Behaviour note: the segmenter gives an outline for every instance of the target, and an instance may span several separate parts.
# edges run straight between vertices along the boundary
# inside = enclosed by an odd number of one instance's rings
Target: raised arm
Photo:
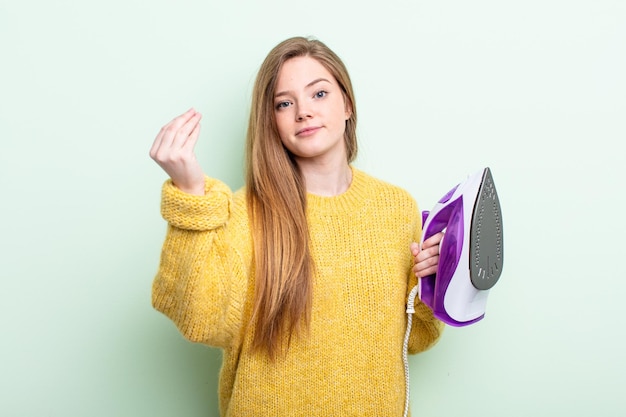
[[[192,341],[222,347],[230,346],[239,334],[247,288],[252,247],[249,236],[247,212],[244,195],[240,194],[235,198],[229,187],[220,181],[205,176],[195,156],[193,149],[198,139],[200,114],[191,109],[163,127],[155,139],[149,154],[171,178],[163,184],[161,207],[161,212],[168,225],[166,237],[162,249],[159,268],[152,285],[152,302],[154,307],[171,319],[186,338]]]

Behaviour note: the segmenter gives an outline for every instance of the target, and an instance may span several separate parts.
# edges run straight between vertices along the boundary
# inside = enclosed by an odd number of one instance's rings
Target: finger
[[[164,137],[166,133],[166,127],[169,126],[169,122],[168,125],[163,126],[160,130],[155,139],[150,150],[150,156],[154,159],[156,158],[159,152],[159,149],[161,149],[163,145]]]
[[[422,244],[421,250],[419,252],[415,257],[415,263],[421,262],[429,258],[439,255],[440,251],[440,244],[444,236],[444,232],[440,232],[425,240]]]
[[[419,252],[419,244],[416,242],[412,242],[410,245],[410,250],[413,257],[416,257]]]
[[[186,142],[191,134],[198,125],[201,118],[201,114],[196,112],[180,126],[177,130],[174,138],[171,143],[171,147],[175,149],[179,149],[183,148]]]
[[[192,108],[184,113],[178,116],[173,119],[161,129],[162,141],[163,146],[171,147],[176,137],[182,126],[184,126],[197,112]]]
[[[437,255],[437,251],[436,253],[432,248],[427,248],[429,247],[422,246],[422,247],[415,256],[415,262],[416,264],[422,262],[426,260],[434,255]]]
[[[420,264],[424,267],[426,267],[437,264],[439,260],[439,246],[435,246],[421,251],[416,258],[416,264]]]
[[[155,159],[162,144],[163,140],[163,135],[164,137],[166,127],[168,126],[171,122],[161,128],[158,133],[153,142],[152,146],[150,150],[150,155],[152,159]]]
[[[166,147],[170,147],[175,134],[183,123],[193,116],[195,111],[192,107],[189,110],[173,119],[161,128],[154,141],[150,151],[150,155],[154,160],[159,150],[163,145]]]
[[[444,235],[444,233],[443,232],[439,232],[430,237],[423,242],[422,246],[422,250],[423,250],[438,246],[442,239]]]
[[[421,277],[427,276],[437,273],[439,257],[437,254],[436,256],[431,256],[421,261],[416,263],[413,268],[413,272],[414,272],[416,276]]]
[[[185,123],[198,113],[193,107],[175,118],[170,122],[175,124],[179,125],[177,126],[179,127]]]
[[[422,278],[427,277],[432,275],[436,275],[437,271],[437,267],[431,267],[422,270],[414,269],[414,275],[418,278]]]
[[[201,127],[201,123],[197,123],[194,128],[189,135],[187,139],[183,145],[184,150],[192,153],[198,140]]]

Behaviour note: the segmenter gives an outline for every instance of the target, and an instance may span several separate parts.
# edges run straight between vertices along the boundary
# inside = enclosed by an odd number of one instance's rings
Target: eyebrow
[[[305,88],[308,88],[320,82],[325,82],[323,81],[330,83],[330,81],[328,79],[324,78],[317,78],[306,85]],[[291,92],[287,91],[282,91],[275,94],[274,97],[278,97],[282,96],[287,95]]]

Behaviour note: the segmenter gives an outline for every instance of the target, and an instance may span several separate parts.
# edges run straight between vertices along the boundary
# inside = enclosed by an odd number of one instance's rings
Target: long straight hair
[[[284,147],[278,133],[275,117],[274,98],[277,79],[284,62],[295,57],[308,56],[317,60],[334,76],[342,91],[346,105],[352,110],[344,132],[348,162],[353,162],[357,152],[356,129],[356,110],[353,89],[346,67],[338,56],[319,40],[301,37],[294,37],[281,42],[270,51],[260,68],[253,88],[246,149],[246,185],[254,246],[255,282],[255,299],[252,319],[254,323],[253,349],[267,352],[273,361],[279,353],[284,353],[293,335],[308,330],[311,317],[313,278],[314,266],[310,250],[308,226],[306,216],[306,190],[304,180],[292,154]]]

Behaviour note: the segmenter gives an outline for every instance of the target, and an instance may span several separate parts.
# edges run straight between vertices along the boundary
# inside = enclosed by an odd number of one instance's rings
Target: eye
[[[324,90],[319,90],[321,91],[316,92],[314,96],[316,98],[321,98],[325,97],[328,93],[328,92]]]
[[[291,102],[287,101],[280,101],[282,102],[278,102],[275,107],[277,111],[288,107],[291,105]]]

